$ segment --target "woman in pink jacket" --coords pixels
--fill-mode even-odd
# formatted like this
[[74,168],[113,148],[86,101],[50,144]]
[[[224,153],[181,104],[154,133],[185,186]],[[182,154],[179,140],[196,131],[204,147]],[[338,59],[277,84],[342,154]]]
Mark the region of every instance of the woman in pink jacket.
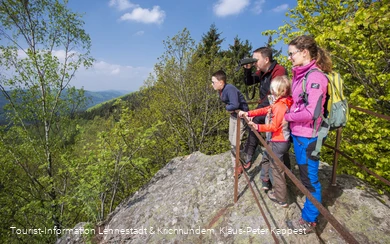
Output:
[[[318,134],[317,134],[321,121],[320,115],[324,113],[324,108],[327,92],[328,79],[322,72],[314,71],[307,73],[314,69],[330,72],[332,68],[332,64],[331,60],[324,50],[317,46],[314,38],[307,36],[299,36],[290,42],[288,48],[288,57],[293,65],[292,72],[293,76],[292,85],[292,96],[294,102],[289,112],[284,116],[285,120],[289,122],[292,136],[295,155],[300,172],[300,177],[303,184],[320,203],[321,201],[321,185],[318,179],[319,158],[311,155],[316,145]],[[302,210],[302,215],[299,219],[287,222],[288,227],[292,229],[306,229],[305,234],[315,229],[319,211],[307,197]],[[307,78],[306,87],[306,95],[303,91],[303,80]],[[317,124],[313,121],[319,117]]]

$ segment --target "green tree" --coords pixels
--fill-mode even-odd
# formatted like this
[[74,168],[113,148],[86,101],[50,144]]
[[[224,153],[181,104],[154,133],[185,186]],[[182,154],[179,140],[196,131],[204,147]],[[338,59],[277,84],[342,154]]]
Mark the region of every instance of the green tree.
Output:
[[[295,8],[288,13],[291,21],[278,29],[278,31],[273,30],[263,33],[268,35],[277,34],[276,42],[282,40],[287,43],[294,37],[301,34],[309,34],[314,36],[319,45],[330,52],[335,70],[339,71],[345,79],[346,89],[351,104],[386,115],[390,115],[390,87],[388,83],[390,79],[390,55],[389,48],[390,44],[389,29],[390,23],[389,0],[380,1],[368,0],[319,1],[309,0],[300,0]],[[347,152],[378,174],[386,178],[390,177],[389,155],[390,147],[388,135],[390,131],[390,123],[378,118],[366,115],[351,108],[350,120],[343,133],[342,150]],[[356,175],[373,183],[379,183],[376,179],[348,162],[344,162],[340,167],[341,171]],[[330,134],[331,142],[334,134]],[[327,161],[331,161],[330,157],[326,157]]]
[[170,137],[173,143],[178,147],[177,151],[181,153],[189,153],[200,150],[206,152],[215,150],[220,151],[221,149],[216,144],[210,147],[204,147],[212,144],[210,140],[213,135],[220,136],[217,131],[225,124],[222,107],[217,94],[211,87],[211,72],[215,70],[215,67],[220,67],[220,63],[211,62],[206,56],[199,57],[193,47],[195,43],[191,38],[188,30],[184,29],[180,33],[164,42],[166,49],[165,53],[159,58],[159,63],[155,65],[156,78],[151,78],[148,85],[154,87],[153,97],[150,101],[150,108],[156,118],[167,122]]
[[[119,101],[115,104],[120,108],[120,113],[117,119],[112,117],[104,120],[96,119],[99,124],[98,128],[103,124],[104,130],[97,133],[97,141],[91,140],[85,140],[86,144],[80,141],[80,147],[83,143],[79,158],[75,160],[79,163],[77,167],[85,170],[77,173],[77,178],[73,179],[78,183],[74,188],[74,198],[79,199],[79,202],[83,204],[82,208],[85,216],[88,220],[94,223],[104,220],[108,213],[112,212],[117,205],[123,200],[136,191],[143,185],[148,182],[157,171],[161,165],[156,165],[149,156],[152,151],[149,149],[155,147],[157,131],[163,123],[157,121],[151,126],[141,126],[135,112],[124,106],[124,101]],[[94,129],[89,126],[84,129],[82,137],[88,136]]]
[[244,43],[236,36],[233,41],[233,45],[229,45],[229,49],[223,52],[225,57],[229,59],[229,60],[226,66],[226,72],[230,82],[228,82],[233,84],[243,92],[247,89],[243,80],[244,78],[242,68],[241,66],[237,72],[236,69],[239,61],[245,57],[251,57],[251,51],[252,47],[247,39]]
[[[12,127],[8,127],[1,133],[2,149],[8,156],[3,170],[10,170],[19,174],[15,178],[21,180],[20,188],[14,190],[8,186],[12,181],[4,182],[6,188],[16,197],[15,204],[9,208],[12,213],[9,217],[22,228],[46,227],[50,228],[62,226],[64,208],[60,201],[63,194],[64,182],[59,176],[59,172],[64,164],[63,150],[67,145],[72,143],[75,131],[70,119],[82,103],[83,93],[71,87],[70,83],[75,73],[81,65],[89,67],[93,61],[90,55],[91,40],[82,28],[83,22],[80,15],[72,12],[66,6],[68,1],[45,1],[41,0],[31,1],[1,0],[0,5],[0,37],[2,41],[0,48],[0,66],[8,72],[4,72],[0,82],[0,89],[8,100],[7,117]],[[9,226],[3,226],[9,234]],[[54,236],[40,237],[50,239]],[[38,234],[33,237],[38,239]],[[7,197],[2,193],[1,197]]]
[[206,56],[207,59],[213,59],[221,57],[221,45],[224,40],[225,39],[221,39],[221,34],[223,33],[218,33],[218,30],[215,24],[212,24],[208,32],[202,36],[201,42],[199,44],[197,50],[199,57]]

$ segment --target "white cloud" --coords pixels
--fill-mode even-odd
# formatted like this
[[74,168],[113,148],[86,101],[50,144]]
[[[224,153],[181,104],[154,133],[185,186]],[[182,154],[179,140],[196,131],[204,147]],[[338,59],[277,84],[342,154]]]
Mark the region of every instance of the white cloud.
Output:
[[28,57],[28,56],[25,51],[24,51],[20,49],[17,50],[17,55],[19,59],[23,59]]
[[86,69],[82,67],[77,71],[74,80],[70,83],[77,88],[81,88],[82,87],[86,90],[94,91],[113,90],[121,90],[134,91],[139,90],[143,83],[147,78],[152,71],[153,73],[153,68],[141,67],[126,66],[117,64],[112,64],[102,61],[96,61],[91,68]]
[[243,11],[243,9],[249,5],[249,0],[241,0],[239,1],[235,0],[219,0],[218,3],[215,4],[213,8],[215,14],[218,16],[222,17],[230,15],[234,15],[238,14]]
[[131,8],[136,7],[137,5],[130,2],[131,1],[125,0],[110,0],[109,2],[109,6],[112,7],[114,7],[121,11]]
[[287,4],[283,4],[281,5],[280,5],[271,10],[273,12],[278,12],[276,13],[280,12],[284,12],[288,9],[289,5]]
[[124,21],[126,20],[139,22],[148,24],[152,24],[155,23],[160,24],[164,21],[165,17],[165,11],[161,10],[159,6],[154,6],[153,9],[149,10],[150,9],[144,9],[140,7],[133,9],[131,13],[127,13],[121,16],[120,20]]
[[[144,81],[148,78],[149,74],[153,72],[153,68],[149,67],[136,67],[116,64],[112,64],[102,61],[97,61],[88,69],[82,66],[76,71],[75,76],[71,81],[71,85],[77,88],[83,88],[86,90],[94,91],[113,90],[118,90],[137,91],[143,85]],[[60,62],[64,62],[65,56],[65,50],[53,50],[52,55],[57,57]],[[9,76],[14,75],[14,69],[6,70],[1,66],[0,67],[1,75]],[[18,49],[17,54],[19,59],[27,58],[25,51]],[[77,58],[78,52],[72,52],[73,58]]]
[[265,0],[258,0],[254,2],[253,13],[254,11],[257,15],[258,14],[262,13],[263,9],[263,5],[265,4]]
[[118,67],[119,68],[115,68],[115,69],[111,71],[111,74],[115,75],[120,73],[120,68]]
[[144,35],[145,32],[143,31],[139,31],[135,33],[134,32],[133,36],[140,36]]
[[60,62],[65,62],[65,58],[67,57],[69,62],[70,61],[71,61],[78,57],[79,53],[74,51],[71,51],[67,53],[66,54],[65,50],[53,50],[52,53],[52,55],[57,57],[58,58]]
[[55,56],[60,60],[64,60],[66,56],[65,50],[53,50],[52,53],[53,56]]
[[[60,62],[65,62],[65,59],[67,56],[68,60],[68,61],[72,61],[77,58],[78,58],[79,53],[74,51],[71,51],[67,53],[62,49],[60,50],[52,50],[51,53],[53,56],[57,57]],[[27,55],[25,50],[19,49],[17,51],[17,55],[18,59],[23,59],[28,58],[28,55]],[[48,52],[47,50],[38,50],[38,53],[41,53],[42,55]]]

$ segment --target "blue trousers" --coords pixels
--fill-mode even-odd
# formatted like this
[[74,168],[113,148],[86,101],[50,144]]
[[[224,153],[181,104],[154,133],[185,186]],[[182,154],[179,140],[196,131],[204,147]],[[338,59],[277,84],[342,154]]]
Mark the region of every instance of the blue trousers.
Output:
[[[310,155],[314,151],[317,140],[317,137],[313,138],[309,138],[296,136],[292,135],[293,140],[293,144],[297,162],[300,172],[300,177],[303,184],[311,193],[315,199],[321,203],[321,185],[318,178],[319,159]],[[302,210],[302,218],[309,222],[315,222],[319,214],[318,210],[310,200],[307,197]]]

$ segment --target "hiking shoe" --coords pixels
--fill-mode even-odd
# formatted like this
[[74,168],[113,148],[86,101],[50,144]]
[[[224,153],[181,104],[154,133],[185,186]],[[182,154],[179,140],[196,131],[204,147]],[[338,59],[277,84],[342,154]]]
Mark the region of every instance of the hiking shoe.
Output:
[[[237,169],[238,171],[238,176],[240,177],[243,172],[243,168],[240,164]],[[234,169],[235,169],[235,168],[234,167]]]
[[289,206],[287,202],[279,202],[278,200],[277,204],[278,203],[280,207],[284,208],[288,208],[288,206]]
[[270,181],[269,180],[267,181],[263,181],[262,179],[262,189],[265,190],[270,190],[272,186],[271,185]]
[[248,170],[248,168],[249,170],[251,166],[251,162],[248,162],[243,165],[244,169]]
[[242,160],[241,161],[245,170],[246,170],[250,169],[251,165],[251,163],[252,155],[247,154],[244,150],[240,151],[240,156]]
[[286,208],[288,207],[288,203],[286,202],[282,202],[278,201],[275,195],[274,191],[268,191],[267,195],[269,198],[271,200],[275,202],[281,206],[281,207]]
[[277,201],[274,191],[268,191],[267,196],[268,196],[270,200],[277,202]]
[[297,231],[297,234],[307,234],[314,231],[317,224],[316,222],[308,222],[301,218],[299,219],[295,220],[290,220],[286,221],[287,226],[288,228],[294,230],[292,231]]
[[245,155],[244,159],[245,163],[249,164],[247,163],[251,163],[252,159],[253,156],[249,154],[245,154]]

